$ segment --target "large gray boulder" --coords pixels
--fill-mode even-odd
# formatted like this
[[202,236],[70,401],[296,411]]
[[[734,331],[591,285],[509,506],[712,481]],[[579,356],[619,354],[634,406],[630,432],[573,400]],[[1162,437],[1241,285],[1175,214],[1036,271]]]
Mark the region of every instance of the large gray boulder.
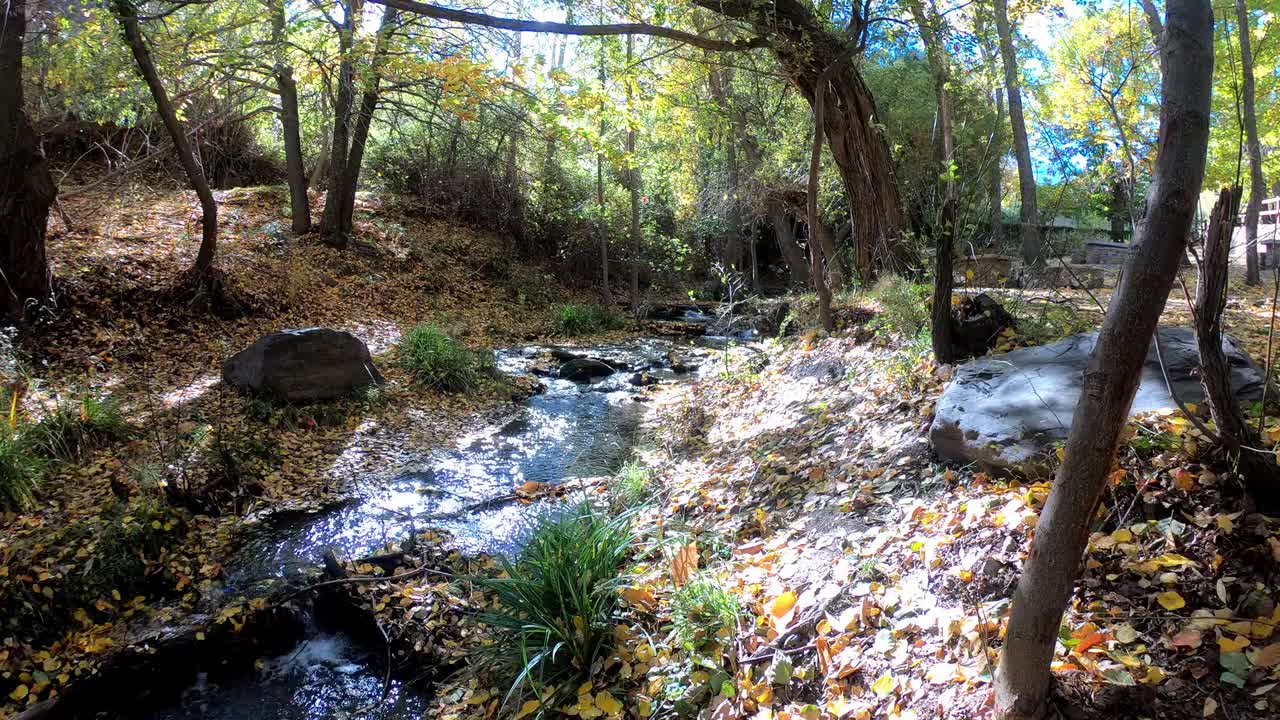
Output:
[[374,365],[369,350],[364,342],[349,332],[320,328],[308,328],[270,333],[230,358],[223,364],[223,378],[226,383],[242,390],[294,402],[322,401],[347,396],[360,387],[386,382]]
[[[1054,448],[1068,436],[1084,370],[1097,337],[1097,332],[1070,336],[1048,345],[1018,349],[1008,353],[980,358],[959,366],[954,377],[939,399],[929,437],[936,452],[945,460],[977,466],[988,471],[1011,471],[1033,478],[1046,477],[1056,463]],[[1169,381],[1184,403],[1201,403],[1205,396],[1198,377],[1199,358],[1193,329],[1181,327],[1159,329]],[[1224,337],[1223,345],[1231,370],[1231,382],[1237,396],[1245,403],[1260,400],[1265,374],[1232,339]],[[1147,356],[1140,385],[1130,411],[1134,414],[1177,407],[1166,387],[1153,345]]]

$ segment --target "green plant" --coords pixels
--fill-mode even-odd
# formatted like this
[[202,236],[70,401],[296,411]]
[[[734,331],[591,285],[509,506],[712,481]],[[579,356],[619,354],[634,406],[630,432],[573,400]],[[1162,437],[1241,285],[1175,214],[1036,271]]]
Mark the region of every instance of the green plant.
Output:
[[0,509],[19,510],[27,507],[34,497],[34,492],[43,476],[45,463],[21,432],[6,429],[0,432]]
[[430,324],[419,324],[406,333],[397,350],[399,363],[412,373],[417,381],[432,388],[447,392],[460,392],[479,386],[489,365],[480,355],[466,348],[463,344]]
[[929,309],[927,299],[929,290],[926,286],[914,284],[897,275],[887,275],[878,280],[871,293],[879,303],[880,312],[872,323],[878,330],[907,338],[916,337],[922,330],[929,327]]
[[65,460],[82,458],[93,450],[111,441],[128,437],[133,430],[124,417],[118,402],[109,396],[100,396],[86,393],[74,398],[59,398],[41,420],[29,430],[34,446],[46,456]]
[[705,576],[694,579],[678,589],[672,596],[670,603],[673,623],[677,639],[687,649],[693,651],[704,647],[711,642],[727,639],[735,630],[740,612],[738,598],[715,581]]
[[[516,561],[503,558],[501,563],[507,577],[481,579],[476,582],[496,593],[496,608],[479,616],[482,621],[503,636],[496,645],[498,666],[512,678],[508,699],[530,690],[542,699],[542,708],[556,707],[592,674],[598,662],[613,651],[615,620],[620,607],[619,584],[623,563],[634,538],[627,514],[611,518],[583,504],[561,516],[549,518],[541,523]],[[551,698],[543,697],[552,686],[555,690]]]
[[652,470],[640,462],[633,460],[624,464],[616,476],[612,489],[612,496],[615,505],[625,509],[636,507],[643,504],[646,498],[653,475]]
[[553,330],[556,334],[569,336],[598,333],[619,328],[624,324],[623,318],[614,310],[600,305],[570,304],[563,304],[552,307],[552,322]]
[[899,386],[905,391],[915,392],[924,389],[932,375],[931,371],[924,364],[932,358],[931,336],[927,329],[919,331],[909,342],[875,361],[875,365],[894,384]]

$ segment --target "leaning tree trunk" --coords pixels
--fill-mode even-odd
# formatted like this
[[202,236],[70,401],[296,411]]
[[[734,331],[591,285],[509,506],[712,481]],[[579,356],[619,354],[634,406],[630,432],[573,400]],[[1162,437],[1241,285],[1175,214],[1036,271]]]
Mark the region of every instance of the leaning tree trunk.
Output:
[[158,111],[178,154],[180,163],[199,199],[202,209],[202,240],[193,269],[198,277],[204,278],[212,271],[217,244],[217,205],[206,177],[179,121],[152,59],[146,40],[143,36],[132,0],[115,0],[115,7],[124,32],[125,39],[136,61],[138,68],[152,95]]
[[1196,295],[1195,328],[1199,352],[1201,381],[1210,404],[1211,414],[1218,431],[1220,442],[1244,480],[1247,490],[1259,508],[1272,515],[1280,506],[1280,468],[1276,464],[1273,454],[1256,452],[1246,448],[1262,446],[1261,441],[1248,423],[1231,386],[1231,369],[1223,349],[1222,318],[1226,303],[1228,286],[1228,265],[1231,239],[1240,196],[1240,188],[1222,189],[1211,214],[1203,252]]
[[854,50],[848,40],[831,31],[803,0],[779,0],[763,4],[748,0],[694,0],[697,4],[722,15],[748,21],[760,35],[771,38],[769,47],[790,83],[814,106],[819,76],[830,66],[837,64],[826,89],[822,120],[824,135],[837,165],[851,211],[855,242],[855,269],[862,283],[868,283],[879,270],[905,270],[912,262],[900,240],[905,220],[888,146],[879,125],[881,121],[871,92],[853,62],[834,63],[837,57]]
[[285,0],[271,0],[269,7],[272,17],[272,44],[277,57],[273,71],[281,104],[280,113],[286,162],[286,174],[290,197],[291,215],[291,228],[296,233],[308,233],[311,228],[311,219],[300,127],[300,116],[297,87],[292,68],[285,61]]
[[29,305],[43,303],[51,294],[51,278],[45,251],[45,242],[48,211],[56,196],[56,189],[36,135],[23,110],[22,53],[25,30],[25,18],[22,0],[10,0],[0,15],[0,281],[5,285],[0,290],[0,319],[16,322],[22,320]]
[[1050,666],[1064,610],[1070,600],[1094,518],[1139,381],[1146,354],[1178,269],[1192,225],[1205,166],[1213,72],[1213,15],[1209,0],[1168,0],[1165,64],[1158,152],[1149,193],[1147,216],[1140,229],[1139,247],[1121,280],[1089,358],[1062,464],[1038,521],[1032,545],[1015,593],[996,683],[996,704],[999,717],[1023,720],[1042,716],[1051,686]]
[[1006,0],[995,0],[994,13],[1000,44],[1006,91],[1019,177],[1021,244],[1023,262],[1035,266],[1044,266],[1046,259],[1039,223],[1036,182],[1030,152],[1021,97],[1018,66],[1008,17]]
[[1262,154],[1258,134],[1256,110],[1256,89],[1250,32],[1251,24],[1246,0],[1236,0],[1237,28],[1239,38],[1242,75],[1242,112],[1245,128],[1250,171],[1250,189],[1245,218],[1246,246],[1246,283],[1257,287],[1261,283],[1257,242],[1259,213],[1262,200],[1266,191],[1262,168]]

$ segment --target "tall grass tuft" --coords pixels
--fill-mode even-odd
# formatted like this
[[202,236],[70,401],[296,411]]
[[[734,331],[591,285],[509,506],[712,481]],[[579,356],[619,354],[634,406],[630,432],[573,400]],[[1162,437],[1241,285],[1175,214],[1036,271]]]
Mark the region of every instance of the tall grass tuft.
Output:
[[698,577],[676,590],[671,599],[671,613],[676,636],[682,645],[691,651],[699,650],[714,641],[723,641],[729,639],[736,628],[740,612],[738,597],[708,577]]
[[611,488],[611,494],[614,505],[624,510],[633,508],[643,505],[648,497],[653,476],[652,470],[637,460],[632,460],[625,463],[616,475]]
[[134,430],[125,419],[119,403],[109,396],[100,396],[86,393],[75,397],[60,398],[49,412],[34,426],[28,430],[35,449],[49,457],[64,460],[81,459],[94,450],[112,441],[127,438]]
[[507,577],[479,581],[498,595],[495,609],[482,615],[481,621],[498,631],[502,639],[496,644],[499,666],[512,677],[508,700],[532,692],[545,708],[555,707],[575,693],[578,686],[590,677],[594,666],[613,651],[615,621],[620,608],[620,577],[626,556],[634,538],[628,516],[608,517],[584,503],[561,517],[548,518],[535,531],[527,546],[515,561],[502,560]]
[[4,427],[0,432],[0,509],[21,510],[29,506],[34,498],[34,492],[44,474],[45,462],[22,434]]
[[553,331],[559,335],[571,336],[597,333],[620,328],[624,323],[623,318],[612,309],[599,305],[577,304],[563,304],[552,307],[552,321]]
[[481,383],[488,367],[482,356],[466,348],[463,344],[431,325],[419,324],[406,333],[397,350],[399,363],[412,373],[417,381],[425,385],[446,392],[460,392],[472,389]]

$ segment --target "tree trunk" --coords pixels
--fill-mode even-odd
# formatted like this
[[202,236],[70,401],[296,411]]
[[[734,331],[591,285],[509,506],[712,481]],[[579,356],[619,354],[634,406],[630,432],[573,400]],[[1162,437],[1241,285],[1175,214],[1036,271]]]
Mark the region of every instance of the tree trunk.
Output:
[[999,36],[1009,113],[1013,134],[1013,140],[1019,175],[1021,243],[1023,262],[1029,265],[1042,266],[1047,262],[1040,232],[1036,182],[1030,154],[1020,90],[1019,70],[1008,17],[1006,0],[994,0],[994,15]]
[[269,0],[269,10],[272,15],[272,42],[276,58],[274,73],[281,104],[281,119],[291,211],[291,229],[300,234],[309,232],[311,228],[311,219],[300,127],[300,115],[296,81],[294,80],[292,67],[285,62],[285,0]]
[[342,25],[338,28],[340,61],[334,107],[334,124],[330,150],[330,161],[328,169],[330,176],[322,223],[322,233],[326,244],[338,249],[346,249],[348,242],[348,235],[343,229],[341,220],[348,154],[350,148],[352,109],[354,101],[354,65],[353,61],[355,24],[352,17],[359,17],[359,2],[352,0],[343,7]]
[[24,112],[22,76],[22,55],[25,30],[25,14],[22,0],[10,0],[0,15],[0,279],[5,285],[0,291],[0,319],[15,322],[23,321],[28,305],[43,304],[51,294],[52,284],[45,249],[48,209],[56,197],[56,189],[36,135]]
[[[609,281],[609,255],[606,210],[604,195],[603,148],[597,149],[596,178],[597,207],[599,216],[597,227],[599,244],[601,268],[601,289],[602,303],[607,306],[612,303]],[[602,95],[606,92],[606,80],[603,50],[602,46],[599,61],[598,79],[600,91]],[[604,108],[600,107],[599,129],[600,143],[604,142],[605,127]]]
[[[843,54],[846,58],[830,76],[822,116],[823,132],[839,170],[851,211],[855,242],[855,270],[863,284],[868,284],[879,270],[905,270],[912,262],[900,240],[904,217],[888,146],[881,131],[874,98],[854,63],[846,62],[859,48],[830,30],[808,5],[800,0],[779,0],[769,3],[757,3],[750,0],[694,0],[697,4],[722,15],[748,21],[760,35],[772,38],[769,46],[790,83],[814,106],[819,76]],[[838,263],[828,261],[828,272],[834,271],[833,286],[844,283],[838,274]],[[859,27],[851,34],[861,36]]]
[[1262,168],[1262,155],[1258,132],[1255,104],[1256,90],[1250,31],[1252,26],[1246,0],[1235,0],[1242,72],[1242,108],[1250,170],[1250,188],[1245,217],[1246,247],[1246,283],[1254,287],[1261,284],[1257,244],[1258,224],[1261,202],[1264,198],[1266,191]]
[[178,154],[180,162],[199,199],[202,209],[202,240],[193,268],[198,277],[205,277],[212,271],[217,244],[217,205],[209,185],[155,67],[146,40],[143,35],[131,0],[113,0],[126,40],[136,61],[138,68],[152,95],[158,111]]
[[1006,152],[1003,129],[1004,118],[1003,99],[1003,90],[997,86],[994,93],[996,113],[991,144],[992,163],[989,172],[988,183],[990,202],[990,243],[997,248],[1004,242],[1003,209],[1003,162]]
[[822,325],[827,332],[835,330],[831,307],[832,295],[827,275],[828,269],[836,264],[834,254],[826,251],[828,247],[834,248],[834,244],[820,217],[817,200],[821,157],[824,140],[824,128],[826,89],[832,77],[840,66],[846,63],[852,52],[850,48],[839,54],[819,75],[816,81],[813,108],[813,134],[806,200],[806,214],[810,240],[810,273],[819,302],[819,316]]
[[766,211],[774,231],[778,246],[788,265],[790,276],[791,287],[806,287],[809,282],[807,262],[804,251],[797,238],[795,228],[782,202],[775,198],[768,198]]
[[956,359],[957,353],[953,340],[951,302],[953,282],[953,260],[959,198],[955,180],[956,170],[953,166],[955,145],[951,98],[948,87],[950,80],[950,63],[942,31],[945,21],[931,0],[927,12],[922,0],[911,0],[910,8],[926,51],[928,62],[934,81],[941,139],[941,175],[944,184],[940,223],[936,230],[935,255],[935,268],[930,319],[932,349],[939,364],[948,364]]
[[[639,270],[642,259],[641,249],[640,202],[641,176],[635,155],[636,149],[636,126],[639,122],[632,116],[628,121],[628,132],[626,140],[626,151],[628,158],[627,176],[630,199],[630,231],[632,252],[630,281],[632,311],[638,313],[640,306]],[[633,77],[629,77],[625,80],[628,115],[633,113]],[[634,36],[629,34],[627,38],[626,57],[627,67],[630,68],[633,56]]]
[[1210,217],[1196,292],[1195,328],[1200,358],[1201,381],[1210,403],[1211,415],[1219,434],[1219,440],[1242,477],[1249,493],[1261,511],[1273,515],[1280,506],[1280,470],[1270,452],[1265,454],[1245,449],[1263,444],[1244,416],[1230,383],[1231,369],[1222,347],[1222,317],[1227,298],[1229,253],[1240,193],[1238,188],[1221,190]]
[[1063,460],[1035,530],[1032,546],[1016,589],[996,683],[997,715],[1007,719],[1037,718],[1043,714],[1051,683],[1050,665],[1064,609],[1071,597],[1097,505],[1107,481],[1152,337],[1185,250],[1186,239],[1192,225],[1205,166],[1213,70],[1213,16],[1209,0],[1168,0],[1165,65],[1158,151],[1139,246],[1116,291],[1088,363]]

